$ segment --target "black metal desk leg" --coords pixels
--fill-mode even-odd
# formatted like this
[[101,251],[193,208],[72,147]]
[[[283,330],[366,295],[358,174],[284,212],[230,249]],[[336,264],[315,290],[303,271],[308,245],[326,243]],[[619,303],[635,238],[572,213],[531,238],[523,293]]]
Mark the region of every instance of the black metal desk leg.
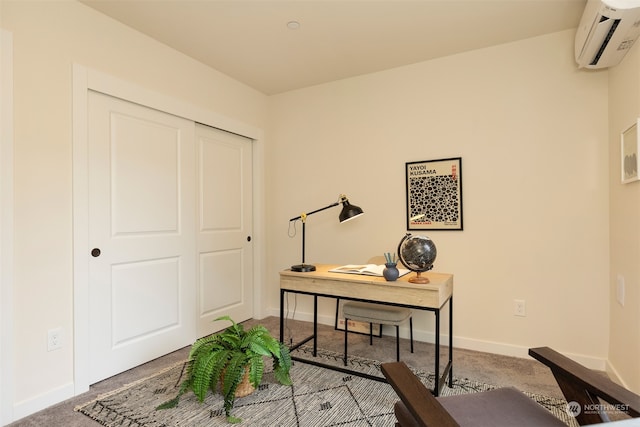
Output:
[[279,331],[280,337],[280,342],[284,343],[284,297],[285,291],[281,289],[280,294],[280,327]]
[[313,356],[315,357],[317,356],[317,352],[318,330],[317,332],[318,326],[318,296],[314,294],[314,329],[313,333],[314,339],[313,352]]
[[435,317],[435,369],[434,390],[434,394],[436,397],[439,396],[440,388],[440,373],[439,375],[440,359],[440,310],[438,309],[434,311]]

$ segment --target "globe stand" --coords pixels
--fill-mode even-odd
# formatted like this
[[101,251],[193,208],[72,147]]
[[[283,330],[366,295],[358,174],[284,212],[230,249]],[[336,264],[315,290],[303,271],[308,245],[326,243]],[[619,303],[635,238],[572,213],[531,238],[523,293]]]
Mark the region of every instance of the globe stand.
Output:
[[422,284],[426,284],[430,283],[430,281],[427,277],[421,276],[421,272],[417,272],[417,273],[416,277],[413,277],[408,280],[411,283]]

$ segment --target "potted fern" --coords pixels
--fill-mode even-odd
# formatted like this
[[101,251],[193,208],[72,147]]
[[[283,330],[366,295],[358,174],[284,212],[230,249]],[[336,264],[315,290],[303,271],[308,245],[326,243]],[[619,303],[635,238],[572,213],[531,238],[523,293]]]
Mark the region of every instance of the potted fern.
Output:
[[232,416],[231,413],[239,388],[244,389],[248,388],[252,391],[261,384],[264,368],[264,357],[271,357],[273,361],[273,372],[276,379],[283,385],[291,385],[290,374],[291,360],[288,348],[270,335],[269,331],[264,326],[258,325],[246,331],[242,324],[237,324],[228,316],[222,316],[213,321],[226,320],[233,324],[221,332],[198,339],[192,346],[186,366],[186,378],[182,383],[177,396],[161,405],[156,409],[164,409],[176,407],[181,396],[189,390],[193,391],[199,401],[203,402],[209,390],[215,393],[220,388],[224,401],[225,414],[229,423],[237,423],[242,420]]

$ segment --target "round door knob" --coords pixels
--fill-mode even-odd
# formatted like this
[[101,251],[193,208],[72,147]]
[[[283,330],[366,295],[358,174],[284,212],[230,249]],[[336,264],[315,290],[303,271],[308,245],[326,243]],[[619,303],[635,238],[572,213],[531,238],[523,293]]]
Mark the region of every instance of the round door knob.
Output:
[[101,253],[101,250],[99,248],[95,248],[91,250],[91,255],[94,257],[99,257]]
[[247,236],[247,241],[250,242],[251,240],[251,236]]

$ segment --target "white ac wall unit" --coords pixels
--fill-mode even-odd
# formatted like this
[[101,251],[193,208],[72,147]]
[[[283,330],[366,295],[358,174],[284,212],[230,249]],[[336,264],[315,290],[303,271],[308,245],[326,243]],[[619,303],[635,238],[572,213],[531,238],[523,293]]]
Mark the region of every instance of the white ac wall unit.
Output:
[[610,67],[618,64],[633,45],[640,35],[640,0],[588,0],[576,34],[575,43],[575,58],[580,68],[584,67],[593,69]]

